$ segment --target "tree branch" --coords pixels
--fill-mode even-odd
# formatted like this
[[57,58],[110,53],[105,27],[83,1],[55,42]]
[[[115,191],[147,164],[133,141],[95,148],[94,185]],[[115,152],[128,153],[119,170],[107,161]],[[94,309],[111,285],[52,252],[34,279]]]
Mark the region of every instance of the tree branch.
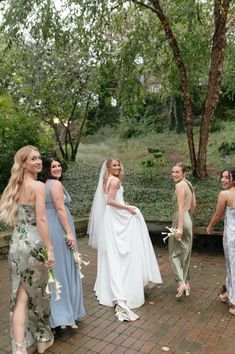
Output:
[[148,9],[149,9],[154,12],[157,13],[155,8],[150,6],[150,5],[145,4],[143,1],[135,0],[133,0],[131,1],[138,5],[142,6]]

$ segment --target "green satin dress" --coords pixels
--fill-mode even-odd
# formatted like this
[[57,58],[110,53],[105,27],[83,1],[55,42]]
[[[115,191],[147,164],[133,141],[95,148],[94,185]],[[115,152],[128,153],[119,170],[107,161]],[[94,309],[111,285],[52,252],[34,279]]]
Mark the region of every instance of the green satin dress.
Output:
[[[183,232],[181,241],[176,240],[175,237],[170,237],[168,240],[169,260],[172,268],[174,279],[175,277],[176,282],[184,282],[189,280],[189,267],[192,248],[193,234],[193,230],[192,215],[190,211],[191,197],[192,199],[193,188],[190,182],[185,179],[183,180],[189,185],[189,191],[186,191],[185,196],[185,207],[183,225]],[[178,204],[176,195],[174,192],[173,199],[173,207],[174,209],[172,221],[172,227],[177,228],[178,224]]]

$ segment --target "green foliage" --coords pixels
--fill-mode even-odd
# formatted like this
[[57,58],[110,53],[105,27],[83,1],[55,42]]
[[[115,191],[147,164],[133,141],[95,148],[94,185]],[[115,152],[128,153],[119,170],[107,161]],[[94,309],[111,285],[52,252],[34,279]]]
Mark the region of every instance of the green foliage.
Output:
[[214,119],[212,122],[210,130],[211,133],[222,131],[224,127],[224,125],[222,121],[218,119]]
[[124,126],[122,132],[121,130],[121,134],[120,137],[124,139],[129,139],[133,137],[137,137],[141,135],[142,133],[141,128],[137,125],[135,126],[129,126],[131,127]]
[[148,156],[141,161],[141,164],[146,167],[153,167],[155,166],[157,162],[156,161],[156,157],[155,159],[154,155],[150,155]]
[[223,157],[230,155],[235,154],[235,142],[229,143],[228,142],[224,142],[219,146],[218,150],[222,157]]
[[42,154],[46,154],[53,149],[53,146],[50,138],[45,136],[47,135],[43,130],[40,120],[31,116],[27,116],[25,112],[15,108],[11,99],[7,96],[0,96],[0,167],[0,190],[3,190],[10,176],[10,170],[13,163],[13,159],[15,154],[18,149],[25,145],[32,145],[37,146]]
[[[137,206],[143,213],[147,220],[164,221],[171,223],[172,211],[172,198],[175,186],[172,181],[170,173],[166,174],[158,166],[152,167],[134,167],[127,167],[125,170],[125,175],[123,182],[125,193],[125,199],[129,204]],[[65,175],[64,183],[72,197],[72,201],[71,210],[75,218],[88,215],[97,185],[100,168],[97,164],[78,162],[70,165],[68,170]],[[218,194],[220,190],[219,181],[219,176],[207,178],[202,181],[194,179],[188,176],[194,186],[197,199],[197,209],[194,219],[196,225],[203,226],[207,226],[215,210]],[[169,165],[167,170],[171,171]]]

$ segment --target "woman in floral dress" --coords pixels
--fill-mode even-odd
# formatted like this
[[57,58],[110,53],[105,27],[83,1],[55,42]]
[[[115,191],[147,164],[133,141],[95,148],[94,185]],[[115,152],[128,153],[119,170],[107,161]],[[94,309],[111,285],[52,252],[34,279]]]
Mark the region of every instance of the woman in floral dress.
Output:
[[[0,202],[0,220],[9,225],[15,226],[11,240],[9,252],[9,262],[11,274],[12,287],[10,311],[12,344],[12,354],[23,354],[27,353],[27,349],[37,342],[37,352],[42,353],[53,344],[53,335],[51,331],[49,320],[50,316],[50,305],[49,298],[45,291],[48,279],[48,270],[54,265],[54,256],[48,226],[46,221],[45,200],[45,185],[36,180],[38,174],[42,169],[42,163],[39,151],[34,147],[29,145],[18,150],[15,156],[10,179],[2,195]],[[41,254],[46,247],[47,251],[47,261]]]

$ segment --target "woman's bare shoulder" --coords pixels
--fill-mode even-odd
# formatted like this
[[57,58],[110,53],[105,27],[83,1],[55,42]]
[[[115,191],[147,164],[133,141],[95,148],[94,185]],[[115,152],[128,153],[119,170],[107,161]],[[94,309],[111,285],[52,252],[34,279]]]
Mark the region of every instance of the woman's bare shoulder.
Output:
[[176,190],[184,189],[187,185],[186,181],[182,180],[177,183],[176,184],[175,189],[176,187]]
[[45,190],[45,183],[44,183],[40,181],[35,181],[34,184],[34,186],[33,186],[35,190],[41,191]]
[[120,179],[118,177],[112,176],[110,179],[110,185],[114,187],[119,187],[120,185]]
[[228,190],[223,190],[222,192],[221,190],[218,196],[219,199],[227,199],[228,195]]

